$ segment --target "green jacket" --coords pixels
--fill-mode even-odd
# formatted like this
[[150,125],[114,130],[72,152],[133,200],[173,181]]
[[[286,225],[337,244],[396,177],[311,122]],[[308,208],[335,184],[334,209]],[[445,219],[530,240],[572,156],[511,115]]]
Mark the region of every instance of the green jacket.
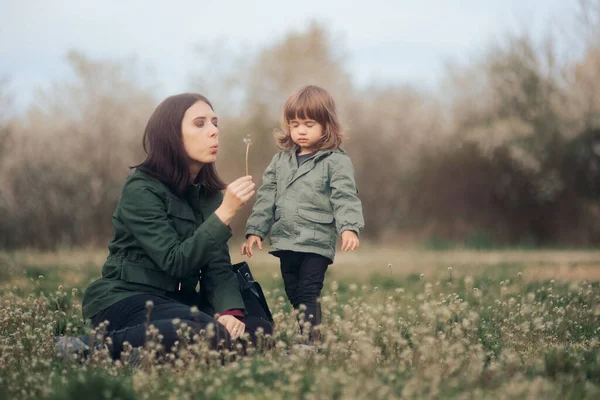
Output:
[[189,185],[183,196],[178,197],[162,182],[139,170],[135,170],[126,180],[113,218],[114,236],[109,245],[109,254],[102,270],[102,277],[91,284],[85,291],[83,301],[83,315],[86,320],[122,299],[137,294],[151,294],[162,295],[177,291],[190,297],[190,304],[194,302],[193,296],[198,296],[196,289],[202,269],[202,281],[200,287],[216,313],[231,309],[245,309],[236,277],[232,269],[227,241],[231,236],[231,230],[214,213],[223,200],[221,192],[209,196],[204,185]]
[[347,230],[351,230],[359,234],[364,227],[361,202],[358,197],[351,160],[342,149],[319,151],[298,166],[295,148],[290,151],[281,151],[275,155],[263,175],[263,183],[257,193],[257,199],[246,225],[246,236],[255,235],[263,239],[270,232],[270,254],[279,250],[288,250],[320,254],[334,261],[337,235]]

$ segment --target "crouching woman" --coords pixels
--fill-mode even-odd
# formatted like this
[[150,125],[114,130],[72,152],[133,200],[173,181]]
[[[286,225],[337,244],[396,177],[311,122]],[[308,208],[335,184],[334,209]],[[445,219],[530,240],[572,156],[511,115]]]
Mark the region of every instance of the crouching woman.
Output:
[[[107,336],[111,338],[113,358],[118,358],[126,341],[134,347],[143,345],[146,337],[146,320],[155,326],[163,337],[162,345],[169,350],[177,339],[174,318],[185,322],[195,331],[206,329],[212,322],[216,331],[212,344],[216,347],[230,344],[246,332],[253,340],[259,327],[267,334],[272,332],[271,324],[261,319],[246,315],[236,275],[232,270],[227,240],[231,237],[230,222],[239,209],[254,195],[255,184],[249,176],[241,177],[226,187],[215,170],[219,139],[218,119],[209,100],[198,94],[185,93],[167,98],[155,110],[148,121],[143,140],[146,159],[126,178],[113,219],[114,236],[108,246],[109,254],[102,270],[102,277],[90,284],[83,296],[83,317],[91,320],[94,327],[108,320]],[[194,305],[200,310],[191,312]],[[214,312],[220,315],[215,321]]]

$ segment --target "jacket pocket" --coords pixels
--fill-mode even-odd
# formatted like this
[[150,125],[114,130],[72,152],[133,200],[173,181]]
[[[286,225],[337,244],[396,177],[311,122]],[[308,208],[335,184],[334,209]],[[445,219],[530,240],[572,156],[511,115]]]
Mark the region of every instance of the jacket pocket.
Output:
[[196,222],[193,212],[190,207],[176,200],[170,199],[169,198],[167,208],[167,214],[176,218],[185,220],[190,221],[194,223]]
[[146,267],[140,264],[128,261],[123,261],[121,268],[120,279],[128,282],[147,285],[169,291],[175,291],[177,288],[177,280],[160,270]]
[[181,239],[185,239],[192,235],[196,228],[196,221],[192,209],[185,204],[173,199],[168,199],[167,214],[171,222]]
[[332,214],[320,210],[310,209],[298,208],[297,226],[297,233],[296,242],[303,245],[329,250],[335,246],[336,237],[335,234],[334,218]]
[[334,218],[332,214],[320,211],[321,210],[314,210],[299,208],[298,211],[298,215],[303,218],[309,221],[318,223],[329,224],[333,222]]

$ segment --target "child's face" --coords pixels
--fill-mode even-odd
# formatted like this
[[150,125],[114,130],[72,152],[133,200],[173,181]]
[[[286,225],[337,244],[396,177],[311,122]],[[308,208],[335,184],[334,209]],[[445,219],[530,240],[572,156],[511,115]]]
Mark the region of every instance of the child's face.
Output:
[[308,119],[301,119],[297,118],[289,121],[290,131],[291,137],[294,143],[296,143],[300,148],[300,154],[304,154],[311,153],[317,150],[319,145],[319,142],[323,134],[323,128],[321,124],[314,120]]

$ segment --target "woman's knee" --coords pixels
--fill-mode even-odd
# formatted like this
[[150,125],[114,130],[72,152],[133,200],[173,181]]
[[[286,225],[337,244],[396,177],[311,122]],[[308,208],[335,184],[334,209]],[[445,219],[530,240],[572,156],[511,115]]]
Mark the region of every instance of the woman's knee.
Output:
[[225,326],[211,318],[209,321],[201,321],[184,320],[180,322],[189,328],[187,340],[193,341],[199,336],[201,340],[208,340],[210,343],[212,348],[218,348],[231,342],[231,338]]
[[[178,321],[171,319],[160,320],[152,321],[151,324],[156,330],[161,337],[160,342],[166,351],[170,351],[178,341],[185,340],[191,343],[199,337],[202,340],[208,340],[212,348],[218,348],[230,342],[231,338],[225,327],[213,319],[209,323],[181,319]],[[119,331],[111,332],[111,334],[121,345],[126,340],[135,347],[142,345],[147,341],[145,326],[138,326],[133,328],[127,328]]]

